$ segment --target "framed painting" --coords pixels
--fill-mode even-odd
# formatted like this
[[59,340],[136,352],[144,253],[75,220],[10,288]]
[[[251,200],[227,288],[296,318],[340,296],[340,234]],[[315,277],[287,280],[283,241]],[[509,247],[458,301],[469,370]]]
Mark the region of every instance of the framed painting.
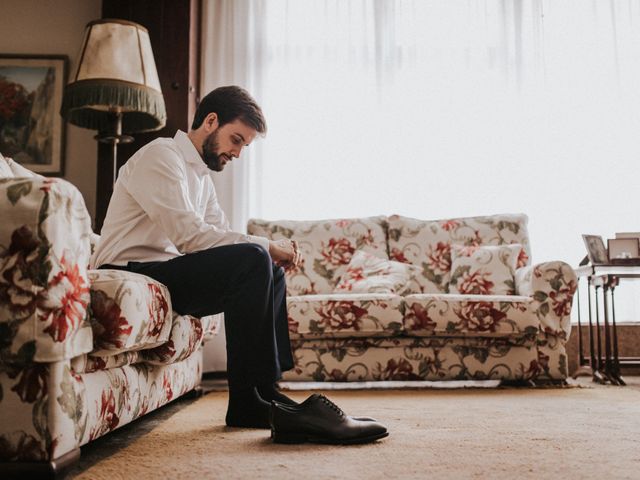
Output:
[[65,122],[59,114],[61,105],[63,92],[67,79],[68,57],[61,55],[40,56],[36,55],[8,55],[0,54],[0,152],[4,156],[9,157],[32,171],[46,175],[63,175],[64,171]]
[[589,259],[592,265],[609,264],[609,258],[608,253],[601,236],[593,235],[589,235],[583,234],[582,236],[586,247]]

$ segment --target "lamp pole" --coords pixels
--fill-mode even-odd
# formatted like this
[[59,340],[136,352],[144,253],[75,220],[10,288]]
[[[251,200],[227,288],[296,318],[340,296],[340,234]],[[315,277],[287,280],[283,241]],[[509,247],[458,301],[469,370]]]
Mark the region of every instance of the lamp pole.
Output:
[[117,145],[122,144],[130,143],[134,140],[132,136],[122,134],[122,111],[118,110],[109,110],[109,122],[111,126],[110,131],[106,132],[102,132],[95,136],[96,140],[102,143],[110,144],[112,148],[111,153],[111,158],[113,170],[113,185],[114,187],[117,177]]

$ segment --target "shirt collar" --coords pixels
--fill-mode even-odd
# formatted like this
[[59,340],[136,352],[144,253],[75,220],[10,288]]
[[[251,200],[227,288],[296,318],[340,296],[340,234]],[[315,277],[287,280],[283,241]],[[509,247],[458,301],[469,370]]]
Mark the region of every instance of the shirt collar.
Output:
[[184,158],[196,171],[199,175],[209,174],[209,170],[199,153],[186,133],[180,130],[175,133],[174,139]]

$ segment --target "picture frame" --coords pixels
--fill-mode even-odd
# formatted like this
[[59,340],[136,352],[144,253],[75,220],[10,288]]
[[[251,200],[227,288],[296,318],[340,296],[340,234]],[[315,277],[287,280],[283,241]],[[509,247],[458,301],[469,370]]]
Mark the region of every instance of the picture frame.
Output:
[[616,232],[615,237],[615,239],[633,238],[637,238],[640,239],[640,232]]
[[619,259],[637,259],[640,255],[640,240],[636,237],[634,238],[630,238],[608,239],[607,243],[608,247],[608,256],[611,261]]
[[582,236],[586,247],[589,260],[592,265],[605,264],[609,262],[608,252],[603,241],[602,237],[597,235],[593,235],[583,234]]
[[64,88],[67,82],[68,70],[68,57],[64,55],[32,55],[0,54],[0,152],[3,156],[11,158],[25,167],[39,174],[61,177],[64,173],[65,136],[66,124],[60,113]]

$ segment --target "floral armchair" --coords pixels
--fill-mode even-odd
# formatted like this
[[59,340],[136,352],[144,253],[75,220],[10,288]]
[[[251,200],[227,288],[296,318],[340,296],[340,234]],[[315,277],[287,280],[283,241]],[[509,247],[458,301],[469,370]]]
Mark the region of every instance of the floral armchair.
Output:
[[169,293],[165,286],[146,276],[115,270],[88,270],[93,233],[82,196],[74,186],[63,180],[38,176],[9,159],[0,156],[0,396],[0,472],[32,471],[55,472],[80,456],[80,446],[123,425],[196,388],[202,379],[202,339],[216,332],[219,322],[217,317],[196,318],[172,312]]

